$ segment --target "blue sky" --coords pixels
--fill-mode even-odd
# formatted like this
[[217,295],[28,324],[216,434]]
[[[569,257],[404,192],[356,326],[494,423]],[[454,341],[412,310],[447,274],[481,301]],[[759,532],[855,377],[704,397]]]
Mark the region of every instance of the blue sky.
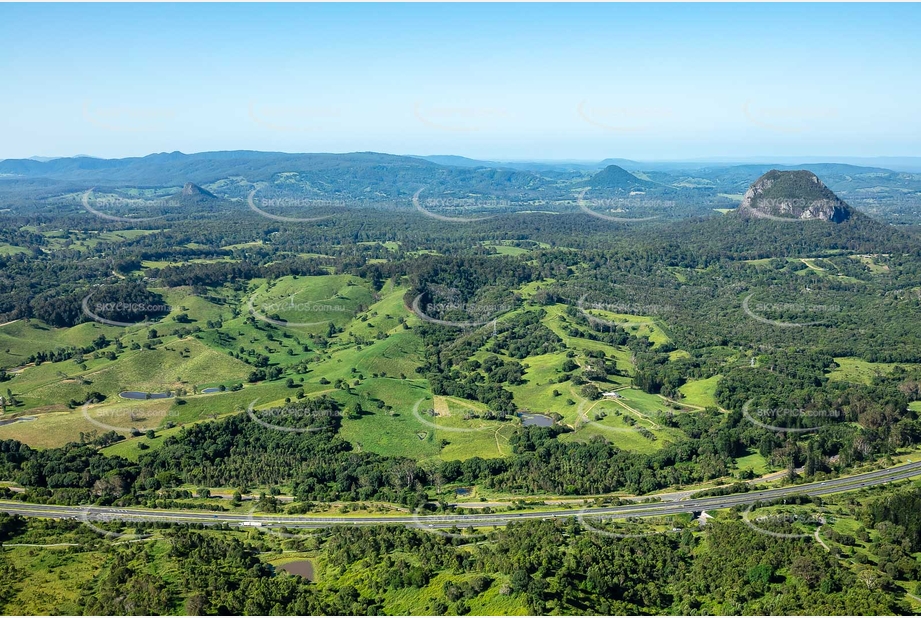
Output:
[[153,152],[246,149],[315,152],[379,151],[403,154],[452,154],[491,159],[594,159],[617,157],[649,160],[777,155],[921,156],[921,6],[833,4],[709,5],[667,4],[357,5],[1,5],[0,19],[0,158],[85,154],[107,157],[138,156]]

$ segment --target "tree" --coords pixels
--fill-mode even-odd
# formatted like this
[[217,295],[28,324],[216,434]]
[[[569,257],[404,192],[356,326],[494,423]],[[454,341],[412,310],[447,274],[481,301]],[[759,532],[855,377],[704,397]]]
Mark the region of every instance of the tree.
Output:
[[345,415],[347,419],[354,420],[360,419],[364,411],[359,401],[354,401],[349,404],[346,410],[346,414]]
[[585,398],[593,401],[601,398],[601,393],[599,389],[593,384],[584,384],[580,390],[580,394]]
[[523,569],[519,569],[513,573],[510,579],[510,585],[513,592],[520,593],[527,591],[531,580],[531,578],[527,571]]

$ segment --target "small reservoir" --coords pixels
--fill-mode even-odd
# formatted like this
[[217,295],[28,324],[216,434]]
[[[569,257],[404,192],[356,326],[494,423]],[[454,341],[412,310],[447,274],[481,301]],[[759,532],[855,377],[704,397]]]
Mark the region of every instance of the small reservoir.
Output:
[[119,396],[126,399],[137,400],[164,399],[172,398],[173,396],[172,392],[154,393],[150,393],[134,391],[126,391],[119,393]]
[[548,427],[552,426],[554,422],[552,418],[543,414],[521,413],[520,416],[523,426],[531,426]]

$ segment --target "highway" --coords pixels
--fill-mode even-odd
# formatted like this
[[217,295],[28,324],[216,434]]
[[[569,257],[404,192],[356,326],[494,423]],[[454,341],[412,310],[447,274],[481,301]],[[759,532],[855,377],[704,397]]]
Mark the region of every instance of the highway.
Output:
[[921,476],[921,462],[914,462],[880,470],[826,481],[744,493],[667,502],[657,502],[593,508],[525,511],[516,513],[472,514],[408,515],[337,517],[223,513],[87,506],[44,505],[5,500],[0,501],[0,512],[33,517],[103,521],[188,523],[211,525],[257,525],[262,527],[319,528],[341,525],[377,525],[396,524],[427,528],[501,526],[518,520],[576,517],[616,519],[670,515],[728,508],[797,495],[820,496],[856,490]]

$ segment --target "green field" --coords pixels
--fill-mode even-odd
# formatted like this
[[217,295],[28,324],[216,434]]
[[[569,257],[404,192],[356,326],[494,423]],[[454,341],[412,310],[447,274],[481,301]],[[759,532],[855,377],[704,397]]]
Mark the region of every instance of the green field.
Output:
[[84,361],[85,369],[73,362],[47,363],[25,369],[12,382],[14,392],[22,397],[26,404],[24,410],[64,404],[71,399],[79,399],[91,390],[112,397],[123,391],[161,392],[183,388],[191,392],[198,385],[224,380],[243,380],[249,368],[243,362],[213,350],[194,338],[186,338],[156,349],[125,350],[114,362],[101,357]]
[[890,267],[885,264],[881,264],[878,262],[879,256],[875,255],[849,255],[848,257],[852,259],[858,260],[866,266],[871,273],[876,275],[888,273],[890,271]]
[[101,243],[118,243],[132,240],[147,235],[155,233],[159,230],[125,230],[101,232],[97,231],[86,231],[70,229],[66,230],[62,229],[51,230],[45,229],[39,231],[46,241],[48,250],[60,250],[64,249],[77,250],[91,250]]
[[691,405],[703,407],[719,407],[715,395],[717,386],[721,377],[720,375],[716,375],[709,378],[701,380],[693,380],[686,383],[678,389],[684,396],[681,402]]
[[0,243],[0,255],[13,255],[23,253],[29,253],[29,250],[26,248],[12,245],[4,243]]
[[[3,551],[12,568],[28,573],[28,577],[5,593],[9,595],[8,602],[13,602],[19,615],[45,615],[52,613],[63,615],[80,615],[82,609],[79,603],[83,586],[90,583],[99,573],[105,561],[104,553],[83,549],[75,551],[73,547],[60,546],[43,548],[19,547],[4,548]],[[81,539],[65,539],[57,535],[51,538],[35,539],[42,543],[54,544]]]
[[253,290],[249,300],[256,311],[265,316],[296,325],[307,324],[306,328],[314,328],[315,323],[324,326],[331,321],[337,326],[344,326],[364,307],[373,303],[373,295],[362,280],[349,275],[331,275],[329,276],[295,277],[284,277],[263,285]]
[[70,328],[53,328],[40,321],[23,319],[0,326],[0,365],[9,368],[25,364],[29,356],[38,352],[53,349],[57,347],[86,346],[102,333],[111,338],[118,335],[121,328],[90,322]]
[[[417,402],[424,400],[423,411],[435,405],[427,384],[416,372],[423,359],[422,342],[414,330],[420,322],[403,304],[407,287],[388,285],[374,293],[363,280],[349,275],[283,277],[269,283],[260,281],[243,294],[220,288],[204,296],[183,287],[157,290],[171,307],[171,313],[155,325],[120,328],[90,322],[68,329],[53,329],[35,321],[19,321],[0,327],[0,350],[8,349],[5,365],[23,364],[32,353],[57,347],[87,346],[101,334],[124,345],[113,360],[106,357],[112,346],[83,356],[80,362],[45,363],[23,368],[8,385],[22,404],[9,412],[28,419],[0,427],[0,438],[17,438],[35,446],[54,446],[113,427],[128,439],[107,449],[134,460],[142,451],[139,445],[159,446],[163,432],[174,433],[180,426],[243,411],[251,401],[258,400],[257,407],[282,404],[299,389],[308,396],[329,393],[344,406],[357,401],[366,412],[359,420],[343,419],[341,435],[359,450],[424,460],[504,457],[510,453],[508,438],[521,421],[464,421],[464,410],[483,410],[478,402],[439,398],[437,407],[446,413],[430,418],[412,413]],[[524,384],[509,386],[519,410],[562,416],[562,423],[579,428],[573,436],[580,440],[600,431],[613,435],[617,443],[629,450],[653,451],[672,437],[651,420],[667,403],[660,397],[629,388],[615,407],[643,424],[664,441],[652,443],[614,417],[603,421],[617,428],[613,432],[584,421],[578,407],[584,401],[570,382],[558,383],[567,354],[563,351],[525,358]],[[544,323],[561,338],[582,366],[587,362],[586,352],[602,350],[627,376],[611,375],[601,390],[629,387],[633,365],[630,350],[568,335],[564,305],[549,305]],[[293,380],[293,389],[280,380],[246,383],[254,367],[243,360],[265,356],[270,366],[287,367],[284,376]],[[659,342],[668,341],[663,330],[638,316],[615,316],[636,325],[628,328]],[[117,395],[123,391],[160,392],[168,390],[181,395],[168,400],[126,401]],[[106,398],[87,407],[88,420],[79,405],[72,409],[66,404],[72,400],[82,401],[88,392],[101,392]],[[128,429],[158,429],[158,438],[132,437]],[[198,394],[202,389],[221,386],[229,389],[217,394]],[[520,292],[526,298],[541,286],[532,283]],[[158,334],[151,349],[146,348],[153,329]],[[319,346],[315,337],[329,335],[326,346]],[[191,327],[202,330],[192,336],[180,332]],[[490,354],[485,348],[473,356],[481,360]],[[246,384],[241,392],[228,390],[236,384]],[[339,383],[348,384],[348,390],[333,387]],[[207,323],[220,323],[220,328],[208,328]],[[330,323],[339,331],[329,336]]]
[[836,357],[834,360],[839,366],[828,373],[829,380],[833,380],[867,384],[870,384],[875,375],[885,375],[891,372],[894,367],[899,364],[893,363],[872,363],[857,358],[847,357]]
[[[0,341],[10,347],[4,365],[15,366],[28,360],[24,356],[54,347],[87,346],[101,333],[111,340],[120,337],[126,347],[111,361],[102,352],[85,355],[81,364],[71,361],[27,366],[6,384],[23,404],[7,412],[35,419],[0,426],[0,437],[13,437],[38,446],[55,446],[78,438],[81,432],[105,431],[65,404],[92,391],[103,393],[106,400],[89,407],[90,416],[108,419],[107,426],[148,428],[163,426],[166,422],[186,423],[244,409],[255,398],[263,405],[282,402],[294,393],[280,381],[249,384],[243,391],[194,395],[203,388],[243,383],[253,367],[230,355],[242,348],[266,355],[272,364],[283,366],[307,360],[307,372],[293,374],[296,387],[309,394],[333,390],[319,381],[359,381],[358,393],[372,401],[381,400],[394,409],[409,410],[419,398],[415,392],[419,385],[400,381],[400,376],[414,377],[421,355],[420,342],[411,328],[405,329],[399,321],[417,322],[403,307],[404,288],[387,287],[374,296],[360,280],[346,276],[286,278],[276,281],[265,298],[295,295],[296,302],[315,303],[333,301],[350,307],[345,315],[322,315],[343,329],[325,350],[318,350],[299,327],[281,327],[248,318],[245,298],[204,299],[181,287],[160,291],[174,311],[154,327],[162,334],[153,349],[130,349],[130,345],[148,342],[148,326],[121,328],[89,322],[70,329],[53,329],[35,321],[19,321],[0,327]],[[160,392],[185,390],[182,406],[173,399],[169,410],[147,411],[155,402],[121,400],[117,394],[123,391]],[[394,449],[390,444],[391,436],[416,433],[392,426],[388,416],[378,451],[393,450],[409,456],[419,450],[418,438]],[[180,312],[189,315],[188,324],[203,327],[207,321],[223,320],[223,328],[181,338],[170,333],[182,326],[174,320]],[[348,424],[344,431],[358,445],[369,440],[357,437]],[[135,438],[113,449],[136,449]],[[378,435],[369,420],[360,433]],[[436,456],[439,449],[431,447],[429,455]],[[342,395],[345,402],[355,396]]]
[[761,476],[771,471],[764,457],[759,453],[754,451],[750,451],[750,454],[736,459],[736,465],[739,471],[750,470],[757,476]]

